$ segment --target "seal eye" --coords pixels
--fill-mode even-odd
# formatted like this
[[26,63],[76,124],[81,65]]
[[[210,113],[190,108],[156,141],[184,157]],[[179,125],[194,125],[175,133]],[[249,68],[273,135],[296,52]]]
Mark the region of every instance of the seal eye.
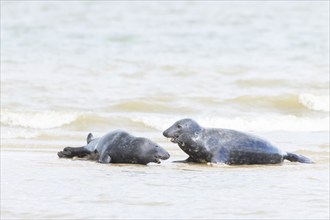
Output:
[[178,124],[177,127],[177,128],[182,129],[183,128],[182,125]]

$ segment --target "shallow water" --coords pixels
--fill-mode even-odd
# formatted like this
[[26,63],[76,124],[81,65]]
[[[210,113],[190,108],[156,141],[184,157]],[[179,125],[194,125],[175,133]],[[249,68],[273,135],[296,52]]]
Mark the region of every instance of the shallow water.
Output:
[[2,158],[2,214],[3,218],[83,219],[147,218],[174,219],[194,219],[207,218],[226,219],[230,218],[244,219],[326,219],[329,215],[329,174],[328,157],[313,155],[318,163],[314,165],[304,165],[286,162],[282,165],[270,166],[237,166],[215,165],[193,165],[170,163],[174,160],[183,159],[179,156],[173,155],[171,159],[159,165],[151,164],[147,166],[139,165],[130,165],[100,164],[90,161],[58,159],[56,155],[56,150],[42,149],[3,149],[1,154]]
[[[131,218],[230,219],[329,219],[329,214],[329,46],[329,2],[298,2],[128,2],[49,2],[1,1],[1,218],[50,219]],[[187,157],[178,147],[162,136],[162,132],[179,118],[192,117],[203,126],[236,129],[263,137],[286,151],[300,153],[313,159],[317,164],[309,165],[286,162],[276,166],[252,166],[192,165],[171,163]],[[171,158],[161,164],[137,165],[103,165],[91,161],[58,159],[56,153],[66,146],[82,146],[89,131],[98,137],[113,129],[123,129],[135,135],[148,137],[169,151]]]

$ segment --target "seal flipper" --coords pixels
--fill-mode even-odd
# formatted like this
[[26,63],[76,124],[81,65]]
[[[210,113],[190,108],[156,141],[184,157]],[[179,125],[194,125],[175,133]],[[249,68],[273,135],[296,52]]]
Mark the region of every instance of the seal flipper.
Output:
[[292,162],[297,162],[304,163],[313,164],[314,162],[308,158],[304,156],[297,154],[287,152],[287,156],[286,154],[283,158],[288,160]]
[[173,163],[189,163],[198,162],[196,161],[190,157],[189,157],[185,160],[177,161],[173,161]]
[[111,159],[112,158],[108,155],[110,154],[104,154],[102,155],[101,155],[98,161],[100,163],[110,163]]
[[88,144],[92,141],[93,137],[94,137],[92,133],[89,133],[87,137],[87,144]]
[[92,153],[84,147],[65,147],[63,150],[63,151],[58,152],[58,157],[63,158],[72,158],[76,156],[79,157],[83,157],[88,155]]
[[229,153],[227,149],[223,147],[221,147],[214,155],[211,159],[211,162],[214,163],[222,163],[226,164],[230,163],[229,157]]

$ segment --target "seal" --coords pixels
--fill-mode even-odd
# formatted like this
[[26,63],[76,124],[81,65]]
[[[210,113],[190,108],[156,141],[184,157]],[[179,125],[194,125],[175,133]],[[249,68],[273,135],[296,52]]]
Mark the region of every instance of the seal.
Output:
[[88,134],[87,139],[87,144],[81,147],[65,147],[62,151],[58,152],[58,157],[63,158],[74,158],[72,157],[86,158],[92,160],[96,160],[101,163],[120,163],[143,164],[145,165],[151,162],[160,163],[160,160],[165,160],[170,157],[169,153],[164,149],[155,143],[148,139],[143,137],[136,137],[132,135],[125,131],[120,130],[116,130],[106,134],[100,138],[94,138],[91,133]]
[[170,127],[163,132],[163,135],[168,138],[171,138],[171,142],[177,143],[182,150],[190,156],[185,160],[176,162],[217,163],[222,163],[230,165],[259,164],[277,164],[282,163],[284,159],[286,159],[292,162],[309,163],[313,163],[310,159],[304,156],[283,151],[279,149],[267,141],[255,136],[242,132],[234,130],[217,128],[204,128],[195,121],[188,118],[177,121]]

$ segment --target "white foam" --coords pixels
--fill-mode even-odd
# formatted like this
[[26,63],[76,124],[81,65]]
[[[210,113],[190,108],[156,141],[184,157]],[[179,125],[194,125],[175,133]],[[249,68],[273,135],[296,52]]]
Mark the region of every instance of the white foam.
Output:
[[42,129],[47,129],[60,127],[64,125],[68,124],[76,120],[79,114],[75,113],[59,112],[53,111],[40,111],[36,112],[30,111],[14,112],[5,110],[1,110],[1,124],[9,126],[14,126],[27,128]]
[[1,132],[1,138],[4,139],[25,138],[24,139],[34,138],[38,136],[41,133],[37,131],[32,129],[20,128],[16,128],[2,127]]
[[179,117],[165,117],[167,118],[160,116],[134,116],[136,117],[132,118],[132,121],[140,123],[142,123],[147,126],[150,127],[154,128],[160,131],[162,131],[166,129],[166,128],[170,126],[176,121],[182,119]]
[[299,97],[299,102],[311,110],[318,111],[329,112],[330,110],[330,97],[328,96],[320,96],[309,94],[301,94]]
[[329,117],[321,118],[317,118],[299,117],[291,115],[263,115],[265,116],[253,117],[248,117],[238,118],[240,117],[232,118],[210,118],[200,119],[200,124],[206,127],[220,127],[232,129],[254,131],[329,131]]
[[[262,115],[264,116],[252,117],[236,117],[232,118],[218,117],[196,117],[195,119],[198,123],[204,127],[208,127],[223,128],[233,129],[245,131],[329,131],[329,117],[319,118],[299,117],[291,115]],[[139,116],[132,119],[135,121],[144,123],[147,127],[152,127],[160,131],[163,131],[173,124],[176,121],[182,118],[178,117],[166,117],[147,116]]]

